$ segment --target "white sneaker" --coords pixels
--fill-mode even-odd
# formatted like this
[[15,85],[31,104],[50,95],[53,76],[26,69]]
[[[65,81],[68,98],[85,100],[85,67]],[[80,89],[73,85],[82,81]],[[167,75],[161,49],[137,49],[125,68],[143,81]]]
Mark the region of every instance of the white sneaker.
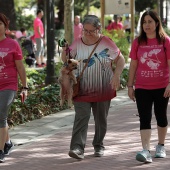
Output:
[[157,145],[156,147],[155,158],[165,158],[166,156],[166,152],[164,146],[160,145]]
[[152,161],[152,157],[149,151],[147,150],[143,150],[139,152],[138,152],[136,156],[136,160],[142,162],[147,163],[151,163]]

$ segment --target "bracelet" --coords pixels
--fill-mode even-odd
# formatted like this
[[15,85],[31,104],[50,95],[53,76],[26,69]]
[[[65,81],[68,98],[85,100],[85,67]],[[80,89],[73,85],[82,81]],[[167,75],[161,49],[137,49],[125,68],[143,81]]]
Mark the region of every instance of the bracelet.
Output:
[[133,86],[126,86],[129,88],[133,88]]
[[22,87],[22,90],[28,90],[30,88],[26,87]]

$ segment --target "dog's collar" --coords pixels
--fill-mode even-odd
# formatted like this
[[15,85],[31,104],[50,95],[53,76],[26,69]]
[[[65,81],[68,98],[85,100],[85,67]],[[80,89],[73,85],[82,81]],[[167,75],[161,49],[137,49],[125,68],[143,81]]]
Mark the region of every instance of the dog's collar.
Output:
[[[68,63],[66,61],[63,65],[63,67],[68,67]],[[68,74],[72,71],[74,70],[71,70],[67,69],[70,71],[66,74]]]
[[63,65],[63,67],[67,67],[68,65],[68,63],[66,61]]

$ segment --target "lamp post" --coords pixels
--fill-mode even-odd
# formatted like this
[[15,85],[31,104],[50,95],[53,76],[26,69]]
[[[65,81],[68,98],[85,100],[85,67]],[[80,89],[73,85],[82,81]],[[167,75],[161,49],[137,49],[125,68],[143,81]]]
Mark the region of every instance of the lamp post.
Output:
[[44,0],[45,2],[45,6],[46,20],[46,24],[47,32],[46,30],[47,44],[47,75],[45,81],[45,83],[46,85],[51,84],[56,82],[57,78],[55,74],[55,65],[54,58],[55,50],[54,33],[54,1],[52,0]]

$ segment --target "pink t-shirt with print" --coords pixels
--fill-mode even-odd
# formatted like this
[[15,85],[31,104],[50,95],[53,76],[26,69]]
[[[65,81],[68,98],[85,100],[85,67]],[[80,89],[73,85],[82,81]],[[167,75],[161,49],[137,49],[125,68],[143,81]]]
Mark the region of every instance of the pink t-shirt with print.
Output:
[[170,39],[168,36],[163,44],[159,44],[156,38],[150,39],[148,39],[147,45],[138,45],[137,39],[135,39],[132,45],[131,51],[130,54],[130,58],[134,60],[138,60],[138,66],[136,71],[135,82],[135,88],[149,89],[153,89],[164,88],[168,85],[169,79],[169,69],[168,65],[167,60],[170,60]]
[[[111,88],[111,86],[110,82],[112,78],[114,75],[112,67],[112,62],[119,56],[120,52],[120,51],[113,41],[107,37],[104,36],[95,50],[83,74],[81,81],[80,90],[80,94],[78,97],[74,98],[74,101],[89,102],[98,102],[110,100],[116,96],[116,91]],[[91,45],[87,45],[83,42],[81,38],[79,38],[74,41],[70,47],[70,52],[72,57],[78,60],[81,60],[77,70],[75,70],[75,75],[80,75],[81,72],[88,59],[89,56],[95,45],[95,44]]]
[[0,41],[0,90],[17,90],[18,88],[18,75],[15,63],[15,60],[22,60],[22,52],[20,47],[17,41],[14,40],[10,38],[5,38],[4,40]]
[[[40,38],[44,36],[44,30],[43,23],[40,18],[39,19],[38,17],[34,19],[34,25],[33,23],[34,29],[34,38]],[[38,32],[38,27],[40,27],[40,29],[41,37]]]

